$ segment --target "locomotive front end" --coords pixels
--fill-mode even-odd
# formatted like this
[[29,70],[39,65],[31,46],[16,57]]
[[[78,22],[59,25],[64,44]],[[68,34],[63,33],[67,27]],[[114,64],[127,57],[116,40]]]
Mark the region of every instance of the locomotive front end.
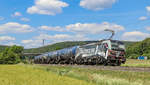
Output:
[[121,63],[125,63],[126,62],[125,53],[125,46],[123,42],[114,40],[112,40],[110,41],[111,45],[109,50],[108,48],[108,60],[110,60],[112,64],[113,63],[114,63],[118,65],[121,65]]

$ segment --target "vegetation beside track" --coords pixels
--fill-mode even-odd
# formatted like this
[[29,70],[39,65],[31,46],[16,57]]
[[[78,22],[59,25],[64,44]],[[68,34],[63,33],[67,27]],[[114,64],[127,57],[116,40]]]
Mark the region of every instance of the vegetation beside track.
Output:
[[79,80],[74,78],[72,78],[65,76],[61,76],[50,71],[49,71],[42,69],[36,69],[38,68],[34,66],[18,65],[1,65],[0,68],[0,84],[3,85],[95,85],[91,83],[87,83],[87,82],[83,80]]
[[0,45],[0,52],[1,52],[10,46]]
[[0,84],[3,85],[149,85],[150,83],[150,76],[148,72],[133,72],[115,71],[110,71],[98,70],[86,69],[76,68],[61,66],[45,66],[31,65],[27,65],[22,64],[18,65],[0,65]]
[[140,56],[147,56],[148,59],[150,59],[150,38],[148,38],[144,40],[139,42],[133,43],[128,46],[127,45],[126,52],[126,56],[127,58],[136,59]]
[[150,67],[150,60],[145,60],[131,59],[127,59],[126,63],[121,65],[122,66],[135,67]]
[[21,58],[22,52],[24,48],[20,46],[14,46],[16,45],[9,47],[5,48],[1,53],[0,51],[0,64],[16,64],[21,62]]

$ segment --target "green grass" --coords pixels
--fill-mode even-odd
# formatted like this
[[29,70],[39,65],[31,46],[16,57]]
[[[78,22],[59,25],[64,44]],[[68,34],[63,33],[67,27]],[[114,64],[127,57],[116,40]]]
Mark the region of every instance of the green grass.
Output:
[[22,65],[0,65],[0,85],[150,85],[150,77],[149,72],[135,72],[117,71],[109,71],[99,70],[85,69],[69,67],[61,66],[46,66],[30,65],[26,65],[20,64]]
[[32,66],[28,66],[14,65],[1,65],[0,68],[0,85],[92,85],[92,83],[88,83],[85,81],[72,78],[70,78],[66,76],[61,76],[53,73],[49,71],[33,68]]
[[122,66],[126,66],[137,67],[150,67],[150,60],[143,60],[131,59],[127,59],[127,61],[124,65],[123,63]]
[[73,78],[86,81],[88,82],[92,82],[91,81],[97,85],[150,85],[150,76],[148,72],[134,72],[118,71],[110,71],[98,70],[84,69],[76,68],[68,67],[52,66],[47,66],[46,69],[57,74],[63,73],[63,76],[67,76]]

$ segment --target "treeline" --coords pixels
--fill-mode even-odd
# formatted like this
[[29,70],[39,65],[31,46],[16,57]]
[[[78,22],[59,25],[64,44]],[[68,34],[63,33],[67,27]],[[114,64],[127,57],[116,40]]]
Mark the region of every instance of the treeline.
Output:
[[126,54],[127,58],[137,59],[137,57],[142,56],[147,56],[149,60],[150,58],[150,38],[148,38],[142,41],[138,42],[137,42],[128,46],[126,50]]
[[0,52],[0,64],[16,64],[20,62],[21,62],[21,58],[22,52],[24,49],[23,47],[19,46],[13,46],[11,47],[7,47],[3,50]]

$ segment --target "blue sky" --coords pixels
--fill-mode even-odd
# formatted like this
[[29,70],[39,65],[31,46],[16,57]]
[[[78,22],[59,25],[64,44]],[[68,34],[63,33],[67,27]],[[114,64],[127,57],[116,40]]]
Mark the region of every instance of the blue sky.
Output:
[[116,34],[113,39],[122,40],[137,41],[142,40],[150,36],[150,23],[149,25],[150,17],[150,0],[0,0],[0,44],[5,45],[15,45],[13,44],[25,46],[25,48],[31,48],[38,47],[42,46],[42,40],[44,39],[46,40],[45,45],[50,44],[58,42],[67,41],[91,40],[98,40],[110,37],[110,34],[102,30],[106,29],[110,29],[115,30]]

